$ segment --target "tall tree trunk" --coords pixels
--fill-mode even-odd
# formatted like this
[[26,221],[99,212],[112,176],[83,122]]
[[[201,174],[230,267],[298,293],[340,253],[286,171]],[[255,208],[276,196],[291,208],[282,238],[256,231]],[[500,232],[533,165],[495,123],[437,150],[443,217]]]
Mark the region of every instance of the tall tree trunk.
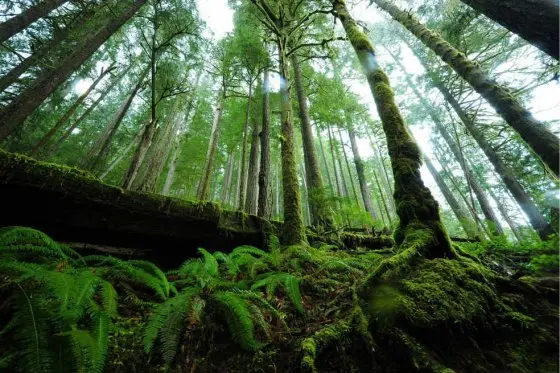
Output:
[[108,175],[124,158],[130,151],[134,145],[138,142],[143,131],[144,126],[142,126],[137,134],[125,149],[113,160],[109,166],[99,177],[101,180],[105,179]]
[[285,39],[279,37],[278,44],[280,74],[280,78],[283,82],[280,88],[281,116],[281,155],[284,217],[283,232],[282,238],[285,245],[292,245],[299,244],[306,241],[301,206],[301,198],[297,173],[297,166],[295,153],[294,136],[294,126],[292,114],[291,99],[291,89],[289,67],[287,59],[285,47],[287,43]]
[[462,190],[456,178],[451,171],[446,165],[445,160],[441,157],[441,153],[438,148],[434,148],[434,155],[437,161],[441,165],[442,169],[441,174],[443,178],[447,177],[453,186],[454,189],[461,198],[467,207],[472,217],[475,221],[479,232],[479,236],[483,241],[485,238],[482,233],[483,231],[490,238],[492,235],[487,226],[479,219],[478,210],[472,192],[471,180],[466,180],[466,187],[468,190],[469,196]]
[[[420,150],[408,131],[397,106],[394,101],[394,96],[387,76],[381,69],[376,59],[374,49],[369,39],[351,17],[345,5],[344,0],[333,0],[334,11],[341,22],[351,43],[354,48],[369,83],[383,126],[386,137],[395,180],[395,198],[400,222],[394,234],[396,243],[400,247],[409,249],[401,252],[409,260],[410,250],[418,250],[422,254],[428,257],[451,257],[455,256],[453,249],[440,217],[438,204],[428,189],[424,185],[420,176],[421,158]],[[366,282],[366,288],[374,282],[386,269],[374,272]],[[422,238],[418,237],[421,231]]]
[[55,68],[49,69],[43,73],[35,80],[33,84],[19,95],[7,106],[0,111],[0,142],[4,140],[12,131],[23,124],[24,122],[41,103],[100,47],[100,46],[136,13],[147,0],[134,0],[117,18],[110,20],[98,30],[89,38],[75,47],[73,51],[66,56]]
[[245,212],[252,215],[257,215],[258,182],[259,166],[259,132],[258,123],[255,121],[253,125],[252,137],[249,160],[249,165],[247,181],[247,188],[245,202]]
[[428,157],[424,156],[424,162],[446,200],[454,214],[460,223],[469,239],[475,239],[478,237],[478,233],[476,229],[476,223],[471,219],[469,217],[457,200],[445,182],[443,178],[434,166]]
[[557,0],[461,0],[466,4],[495,21],[551,56],[558,60],[559,56],[559,6]]
[[333,182],[331,178],[329,167],[328,163],[323,144],[320,133],[319,129],[316,125],[317,137],[317,139],[319,143],[323,162],[324,163],[325,171],[330,191],[332,196],[336,195],[335,194],[333,186]]
[[103,70],[99,76],[83,94],[79,96],[75,102],[47,133],[40,139],[32,149],[30,153],[31,155],[35,155],[44,144],[49,141],[56,132],[57,131],[66,124],[79,107],[89,95],[107,74],[114,69],[114,64],[105,70]]
[[520,234],[518,225],[514,222],[510,215],[509,211],[507,211],[505,204],[501,202],[493,191],[491,186],[487,186],[487,191],[490,196],[495,202],[501,215],[502,215],[510,228],[517,241],[522,241],[522,235]]
[[220,200],[222,205],[225,206],[227,203],[229,193],[228,193],[231,181],[232,170],[233,166],[234,158],[234,152],[229,152],[227,158],[224,177],[224,181]]
[[393,224],[392,223],[392,217],[389,211],[388,205],[384,195],[382,186],[380,185],[379,178],[375,169],[376,168],[375,161],[372,169],[375,182],[378,189],[382,204],[383,207],[387,218],[387,222],[389,227],[392,228]]
[[201,181],[197,193],[198,200],[207,200],[209,196],[210,184],[210,180],[212,173],[216,149],[217,149],[220,131],[220,127],[224,104],[224,92],[220,92],[220,95],[218,99],[218,105],[215,111],[209,144],[204,168]]
[[294,81],[297,95],[299,110],[299,115],[301,128],[305,166],[308,184],[308,199],[313,225],[318,228],[324,228],[330,231],[334,226],[334,220],[332,211],[327,202],[323,181],[319,168],[316,151],[314,145],[312,129],[307,101],[307,96],[303,86],[303,79],[298,56],[294,53],[291,57]]
[[112,82],[110,84],[107,88],[103,90],[99,96],[82,114],[65,132],[57,141],[56,143],[45,152],[45,158],[49,158],[59,149],[62,144],[78,126],[103,100],[109,92],[111,92],[113,89],[122,79],[128,72],[132,66],[131,64],[121,75]]
[[269,185],[270,173],[270,97],[269,74],[268,70],[265,70],[263,80],[263,90],[262,123],[262,127],[260,135],[261,151],[259,176],[258,185],[259,183],[258,210],[257,215],[262,218],[269,219],[271,214],[269,198],[269,193],[270,189]]
[[[168,121],[162,123],[162,128],[159,128],[159,135],[155,137],[155,139],[150,147],[149,154],[144,162],[146,166],[144,176],[135,189],[141,191],[154,193],[156,191],[157,183],[162,173],[169,155],[169,150],[171,146],[174,135],[176,134],[180,125],[180,114],[177,113],[177,103]],[[175,102],[179,101],[176,97]]]
[[560,145],[558,137],[546,128],[544,124],[536,120],[528,110],[524,108],[508,89],[499,85],[495,80],[491,79],[483,69],[476,63],[471,61],[462,53],[455,48],[435,32],[427,28],[409,13],[402,11],[386,0],[373,0],[379,7],[386,11],[440,57],[464,79],[483,97],[491,104],[499,115],[511,126],[550,169],[555,175],[559,176],[560,156]]
[[[377,220],[378,218],[373,206],[373,202],[371,198],[371,192],[367,183],[364,170],[364,163],[359,153],[356,137],[356,134],[354,129],[350,123],[348,123],[348,132],[352,149],[354,162],[362,195],[363,201],[366,211],[370,214],[373,219]],[[377,178],[374,170],[374,176],[377,180]],[[388,216],[389,220],[390,218],[389,214]]]
[[302,194],[302,204],[304,220],[304,223],[306,226],[311,224],[311,215],[309,203],[309,191],[307,181],[307,175],[306,170],[302,162],[299,165],[301,175],[303,175],[302,180],[301,190]]
[[335,152],[333,139],[330,126],[327,126],[329,141],[331,155],[333,167],[333,171],[337,188],[338,195],[341,197],[344,197],[344,192],[342,188],[341,184],[339,180],[339,175],[337,171]]
[[243,138],[241,158],[241,173],[242,177],[240,183],[238,202],[238,210],[243,211],[245,208],[246,186],[247,180],[247,166],[246,157],[248,141],[249,133],[250,114],[252,95],[252,82],[249,86],[249,91],[247,99],[246,108]]
[[[361,206],[358,195],[355,185],[353,176],[351,170],[349,159],[346,150],[344,142],[342,136],[342,131],[343,130],[339,129],[338,134],[339,134],[339,138],[345,161],[346,167],[348,171],[348,174],[353,194],[356,204],[359,209],[361,209]],[[372,206],[373,215],[375,215],[375,213]],[[371,213],[371,212],[366,209],[366,211]]]
[[24,10],[17,15],[0,24],[0,45],[13,36],[20,32],[39,19],[45,17],[53,10],[67,2],[69,0],[44,0]]
[[123,103],[112,122],[109,125],[88,152],[86,157],[84,160],[84,165],[86,169],[94,171],[106,157],[113,138],[132,103],[132,102],[139,90],[147,74],[147,69],[141,75],[137,83],[127,98]]

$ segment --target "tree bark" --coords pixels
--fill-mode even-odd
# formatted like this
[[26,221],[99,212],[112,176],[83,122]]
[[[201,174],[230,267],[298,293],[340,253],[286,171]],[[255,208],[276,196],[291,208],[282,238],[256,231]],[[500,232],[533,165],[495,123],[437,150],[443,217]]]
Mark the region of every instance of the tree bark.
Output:
[[[373,202],[371,198],[371,192],[367,183],[364,171],[364,163],[360,156],[357,144],[355,131],[350,123],[348,131],[352,150],[354,162],[357,174],[364,205],[366,210],[371,216],[373,219],[377,220],[378,218],[373,206]],[[389,214],[387,218],[390,218]],[[374,173],[374,177],[377,178],[375,175]]]
[[250,112],[252,96],[252,83],[249,86],[249,91],[247,99],[245,118],[243,137],[242,149],[241,158],[241,176],[240,184],[238,200],[238,210],[243,211],[245,208],[246,186],[247,180],[247,166],[246,157],[248,141],[249,134]]
[[440,174],[435,168],[430,159],[424,156],[424,162],[446,200],[454,214],[460,223],[469,239],[476,239],[478,236],[475,223],[467,214],[463,209],[449,188]]
[[220,92],[220,95],[218,99],[218,105],[215,111],[209,144],[204,168],[201,181],[197,193],[198,200],[207,200],[209,196],[210,186],[210,180],[212,173],[215,154],[218,144],[221,120],[223,112],[224,102],[224,92]]
[[[414,250],[427,257],[455,257],[454,251],[440,217],[438,204],[428,189],[424,185],[420,175],[421,159],[420,150],[408,131],[394,99],[394,95],[387,76],[381,69],[376,59],[374,49],[370,41],[350,15],[343,0],[333,0],[334,9],[358,57],[367,79],[381,119],[386,137],[395,180],[395,199],[400,222],[394,234],[395,241],[399,247]],[[376,281],[383,271],[376,271],[366,282],[365,287]]]
[[299,60],[295,52],[291,57],[294,81],[297,95],[299,110],[299,114],[302,136],[303,148],[308,188],[308,201],[313,225],[318,228],[330,230],[334,227],[334,220],[332,212],[327,201],[322,177],[319,168],[316,151],[314,145],[312,129],[307,102],[307,96],[303,86],[303,80]]
[[258,184],[259,184],[258,207],[257,215],[265,219],[270,219],[271,213],[269,198],[269,193],[270,189],[269,185],[270,173],[270,98],[269,75],[268,70],[265,70],[263,80],[263,95],[262,118],[262,127],[260,135],[261,151],[259,177]]
[[335,194],[333,186],[333,182],[331,178],[329,167],[328,163],[323,144],[320,133],[319,129],[316,125],[317,137],[317,139],[319,143],[323,162],[324,163],[325,171],[330,191],[332,196],[336,195]]
[[41,74],[32,85],[15,98],[11,103],[0,111],[0,142],[4,140],[12,131],[23,124],[24,122],[41,103],[81,65],[111,36],[137,12],[147,0],[134,0],[134,2],[129,6],[116,18],[109,21],[98,30],[89,38],[74,48],[73,52],[69,53],[54,69],[50,69]]
[[252,215],[257,215],[258,184],[259,162],[258,158],[259,154],[259,132],[258,123],[254,121],[253,128],[251,146],[250,150],[249,163],[247,182],[247,188],[245,202],[245,212]]
[[74,103],[66,112],[56,123],[37,143],[32,149],[30,153],[31,155],[35,155],[44,144],[49,141],[52,137],[62,126],[66,124],[79,107],[89,95],[96,87],[107,74],[114,69],[114,64],[105,70],[103,70],[99,76],[83,94],[79,96],[77,100]]
[[512,32],[517,34],[531,44],[558,60],[559,56],[559,6],[557,0],[463,0],[461,1],[503,26]]
[[373,0],[379,7],[388,13],[398,22],[406,28],[451,67],[494,107],[497,113],[515,130],[534,152],[553,173],[558,176],[560,171],[560,145],[558,137],[546,128],[544,124],[536,120],[528,110],[524,108],[508,89],[499,85],[495,80],[491,79],[483,69],[476,63],[471,61],[462,53],[455,48],[438,34],[427,28],[409,13],[402,11],[386,0]]
[[0,24],[0,45],[13,36],[20,32],[39,19],[45,17],[53,10],[59,7],[69,0],[44,0],[29,8],[24,10],[19,14]]

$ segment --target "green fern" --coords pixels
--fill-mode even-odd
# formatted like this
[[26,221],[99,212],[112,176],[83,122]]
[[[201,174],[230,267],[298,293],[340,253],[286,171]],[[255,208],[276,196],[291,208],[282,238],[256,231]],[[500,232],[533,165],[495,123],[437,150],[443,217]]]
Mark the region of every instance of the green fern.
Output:
[[261,345],[255,340],[254,333],[254,326],[250,311],[247,302],[237,294],[231,291],[222,291],[215,294],[212,297],[218,306],[228,326],[232,339],[242,347],[243,349],[251,351],[257,349]]
[[265,287],[267,295],[270,296],[275,292],[278,286],[282,286],[284,291],[299,312],[303,314],[304,310],[301,293],[299,286],[299,282],[296,277],[288,273],[268,273],[263,275],[263,278],[256,282],[254,284],[250,289],[254,290]]

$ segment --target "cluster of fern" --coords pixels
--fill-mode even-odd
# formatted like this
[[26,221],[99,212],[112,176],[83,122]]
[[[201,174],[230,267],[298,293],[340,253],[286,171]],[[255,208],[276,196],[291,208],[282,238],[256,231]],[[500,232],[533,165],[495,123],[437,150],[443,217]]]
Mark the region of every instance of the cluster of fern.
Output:
[[57,243],[39,231],[22,227],[0,228],[0,321],[0,346],[7,347],[0,359],[0,371],[21,372],[76,372],[99,373],[103,371],[108,348],[108,336],[114,319],[117,315],[118,302],[117,289],[123,294],[151,293],[147,299],[159,297],[164,301],[175,290],[161,271],[151,263],[143,261],[123,261],[115,258],[100,256],[81,256],[73,250]]
[[[161,360],[170,367],[190,334],[220,325],[227,329],[234,344],[247,351],[256,351],[281,336],[291,338],[291,329],[306,320],[342,318],[351,311],[355,286],[364,278],[381,256],[375,252],[345,253],[325,245],[319,249],[309,246],[280,247],[277,237],[272,237],[268,252],[249,246],[238,247],[228,254],[218,251],[212,253],[199,248],[199,257],[188,260],[177,269],[166,273],[150,262],[138,260],[125,261],[109,256],[97,255],[83,256],[71,249],[54,241],[39,231],[21,227],[0,228],[0,295],[3,300],[0,304],[0,346],[11,346],[0,359],[0,371],[27,372],[102,372],[107,358],[109,337],[120,310],[129,310],[131,303],[147,311],[147,322],[142,331],[144,352]],[[302,291],[308,293],[304,299]]]

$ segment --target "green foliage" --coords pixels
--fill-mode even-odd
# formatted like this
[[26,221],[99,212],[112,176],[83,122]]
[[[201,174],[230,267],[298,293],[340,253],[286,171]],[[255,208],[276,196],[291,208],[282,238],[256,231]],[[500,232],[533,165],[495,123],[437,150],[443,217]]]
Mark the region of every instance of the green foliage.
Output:
[[[165,295],[167,280],[160,270],[150,263],[139,261],[126,262],[114,258],[92,256],[83,258],[71,249],[60,245],[44,234],[31,228],[9,227],[0,229],[0,272],[4,281],[0,286],[0,294],[8,299],[13,315],[0,335],[0,344],[10,347],[2,361],[13,372],[103,372],[108,348],[108,336],[112,328],[112,320],[117,317],[118,295],[113,284],[121,288],[124,282],[142,284],[146,287],[156,287],[161,295]],[[103,263],[103,266],[88,267],[86,263]]]

